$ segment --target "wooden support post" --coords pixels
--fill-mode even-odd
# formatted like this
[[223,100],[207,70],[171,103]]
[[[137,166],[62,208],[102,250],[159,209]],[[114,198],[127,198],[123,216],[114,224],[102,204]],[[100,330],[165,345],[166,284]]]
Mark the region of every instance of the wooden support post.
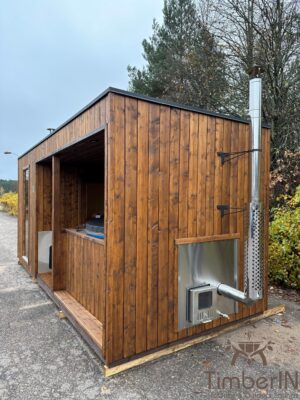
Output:
[[61,231],[60,214],[61,216],[61,201],[60,186],[61,188],[60,179],[60,159],[56,156],[52,156],[52,260],[53,290],[64,290],[64,276],[63,261],[61,255],[62,248]]
[[36,208],[35,219],[35,251],[34,266],[33,281],[36,282],[36,279],[39,271],[38,270],[38,233],[40,229],[39,228],[41,224],[40,222],[42,218],[41,213],[41,202],[43,202],[43,172],[42,174],[43,168],[41,165],[37,163],[35,168],[36,174],[35,197],[36,201],[35,210]]

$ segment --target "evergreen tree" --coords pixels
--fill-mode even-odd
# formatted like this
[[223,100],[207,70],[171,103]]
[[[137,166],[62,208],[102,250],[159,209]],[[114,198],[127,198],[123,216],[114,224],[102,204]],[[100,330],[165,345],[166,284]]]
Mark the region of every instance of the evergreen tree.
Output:
[[200,18],[194,0],[165,0],[163,10],[163,22],[160,26],[154,19],[153,26],[153,33],[149,40],[145,39],[142,43],[146,62],[146,66],[141,69],[129,66],[128,69],[130,80],[129,88],[135,92],[216,110],[224,110],[225,96],[227,88],[225,69],[225,57],[218,47],[214,37]]
[[4,180],[0,179],[0,195],[7,192],[17,192],[18,187],[18,182],[15,180]]

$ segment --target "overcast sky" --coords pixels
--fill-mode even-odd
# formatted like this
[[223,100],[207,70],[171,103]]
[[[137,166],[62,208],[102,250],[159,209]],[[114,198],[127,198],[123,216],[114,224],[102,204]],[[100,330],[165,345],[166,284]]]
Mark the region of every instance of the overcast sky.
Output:
[[47,127],[57,127],[89,102],[109,86],[128,89],[127,64],[143,66],[141,41],[151,35],[153,17],[161,21],[163,0],[6,0],[1,0],[0,23],[0,179],[17,179],[17,157],[2,154],[9,149],[19,155],[47,135]]

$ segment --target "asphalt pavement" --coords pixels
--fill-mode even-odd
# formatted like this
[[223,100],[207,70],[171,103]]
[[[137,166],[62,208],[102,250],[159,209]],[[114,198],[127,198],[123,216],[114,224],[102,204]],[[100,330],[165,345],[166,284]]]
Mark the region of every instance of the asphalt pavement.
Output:
[[181,399],[300,399],[300,305],[273,297],[269,301],[273,305],[285,302],[286,312],[222,335],[216,339],[194,346],[174,354],[125,372],[111,378],[104,378],[99,360],[67,321],[58,319],[56,315],[57,308],[17,262],[16,255],[17,220],[0,211],[0,400],[76,399],[80,400],[91,399],[133,400],[138,399]]

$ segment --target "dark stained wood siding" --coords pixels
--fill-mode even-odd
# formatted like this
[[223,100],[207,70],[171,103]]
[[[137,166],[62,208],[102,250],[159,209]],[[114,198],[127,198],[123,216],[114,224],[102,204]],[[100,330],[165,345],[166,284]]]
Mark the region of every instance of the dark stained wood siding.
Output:
[[125,216],[125,233],[124,244],[125,248],[124,257],[124,298],[127,299],[124,305],[124,357],[135,353],[135,324],[136,316],[135,312],[136,296],[136,273],[137,251],[136,247],[137,239],[137,194],[136,190],[137,182],[137,144],[138,116],[137,99],[125,98],[125,163]]
[[56,156],[52,156],[52,268],[53,290],[63,290],[65,287],[65,272],[62,247],[62,237],[61,232],[62,228],[61,223],[61,210],[62,206],[61,197],[61,174],[60,159]]
[[37,202],[37,217],[36,215],[37,223],[37,231],[48,231],[52,229],[52,169],[51,165],[47,164],[38,164],[36,174],[37,185],[36,189],[38,201]]
[[65,276],[65,290],[71,294],[74,298],[102,323],[104,324],[105,320],[105,282],[106,276],[104,258],[104,244],[102,244],[96,239],[82,237],[76,233],[66,232],[61,234],[63,243],[64,264]]
[[[249,197],[249,156],[244,156],[223,165],[216,152],[244,150],[249,148],[249,126],[246,124],[152,104],[138,100],[131,104],[121,96],[112,94],[111,123],[109,128],[108,165],[108,238],[107,267],[108,271],[107,290],[107,315],[106,357],[108,364],[216,326],[228,322],[220,320],[177,332],[177,249],[174,243],[175,238],[211,236],[231,233],[240,235],[239,258],[239,286],[243,289],[244,213],[232,214],[221,219],[217,204],[228,204],[233,207],[245,207]],[[263,158],[262,178],[263,202],[267,200],[268,164],[267,158],[269,130],[263,128]],[[266,299],[250,309],[241,306],[237,314],[231,316],[231,321],[264,310]]]
[[[40,184],[40,174],[36,174],[37,162],[43,158],[56,152],[61,148],[99,128],[107,123],[110,114],[106,112],[106,107],[109,102],[110,94],[93,106],[60,130],[54,135],[50,137],[19,159],[18,168],[20,201],[19,199],[19,211],[18,248],[18,257],[31,275],[36,276],[37,270],[37,226],[42,226],[35,211],[41,204],[41,197],[37,198],[36,193],[40,193],[39,182]],[[30,212],[29,235],[29,265],[26,265],[22,259],[22,251],[23,235],[22,220],[23,182],[22,184],[23,169],[30,165],[30,208],[34,211]],[[46,221],[43,230],[50,226],[51,215],[43,217]],[[51,198],[52,195],[51,190],[44,194]],[[50,173],[50,170],[44,174]],[[45,199],[46,202],[50,200]]]
[[147,211],[148,193],[148,173],[149,169],[148,162],[148,154],[149,132],[149,104],[144,102],[138,102],[138,120],[137,143],[137,185],[136,189],[137,201],[137,240],[136,244],[137,248],[136,271],[136,305],[135,309],[136,327],[135,326],[136,333],[135,342],[136,352],[140,352],[145,351],[147,339],[147,296],[144,295],[147,292],[148,278],[147,268],[146,268],[148,256],[148,215]]
[[[45,200],[36,202],[36,161],[48,155],[106,123],[105,160],[105,211],[106,237],[101,257],[84,242],[70,238],[63,233],[64,249],[73,249],[68,258],[69,266],[80,256],[90,268],[93,263],[94,271],[86,276],[78,266],[77,277],[72,275],[72,268],[66,267],[66,283],[68,290],[104,324],[105,337],[103,351],[107,364],[112,363],[228,322],[222,320],[177,332],[177,262],[178,254],[174,239],[232,234],[240,234],[239,281],[240,289],[243,289],[243,246],[245,226],[243,212],[221,218],[216,206],[221,203],[236,207],[244,207],[249,198],[249,156],[244,156],[221,165],[217,152],[249,149],[249,126],[244,123],[206,115],[110,93],[110,94],[19,160],[19,175],[27,164],[31,167],[30,193],[30,208],[49,202],[50,190],[44,192]],[[268,202],[268,182],[270,133],[268,129],[263,129],[262,168],[261,186],[263,200],[266,206]],[[38,222],[34,213],[30,215],[30,261],[28,269],[34,274],[31,261],[36,259],[36,226],[49,227],[50,215],[45,215],[42,222]],[[91,287],[96,262],[103,259],[104,276],[98,293],[91,297],[85,288]],[[239,312],[231,316],[231,321],[264,310],[267,306],[267,294],[264,299],[251,308],[240,306]],[[19,257],[21,257],[22,223],[20,218],[19,241]],[[47,180],[47,172],[39,172],[37,176]],[[64,222],[74,217],[63,214]],[[267,237],[268,215],[267,211],[265,223]],[[19,182],[21,199],[23,183]],[[88,256],[92,250],[93,262]],[[74,209],[74,216],[80,218]],[[264,246],[267,252],[267,239]]]
[[118,96],[111,96],[110,107],[110,121],[107,134],[108,139],[107,154],[107,205],[106,260],[107,275],[106,286],[106,339],[105,350],[106,354],[114,355],[117,360],[123,358],[124,333],[124,263],[125,259],[124,254],[125,228],[125,131],[125,101],[124,97]]

